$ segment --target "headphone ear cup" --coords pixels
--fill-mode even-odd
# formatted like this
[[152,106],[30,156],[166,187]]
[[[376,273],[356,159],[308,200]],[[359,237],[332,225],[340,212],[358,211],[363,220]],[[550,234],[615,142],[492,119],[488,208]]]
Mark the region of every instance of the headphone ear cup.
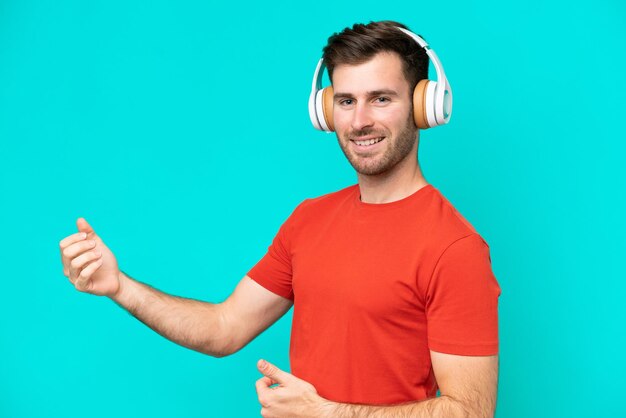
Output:
[[431,127],[428,123],[427,112],[426,93],[428,85],[430,81],[426,79],[421,79],[417,84],[414,91],[413,96],[413,113],[414,119],[416,126],[420,129],[427,129]]
[[322,100],[323,108],[323,116],[325,120],[330,132],[334,131],[333,109],[334,103],[333,105],[334,99],[334,91],[332,86],[329,86],[323,89],[323,96]]
[[317,91],[315,99],[315,108],[316,116],[322,131],[331,132],[334,130],[333,117],[333,97],[334,95],[333,88],[330,86],[318,91]]

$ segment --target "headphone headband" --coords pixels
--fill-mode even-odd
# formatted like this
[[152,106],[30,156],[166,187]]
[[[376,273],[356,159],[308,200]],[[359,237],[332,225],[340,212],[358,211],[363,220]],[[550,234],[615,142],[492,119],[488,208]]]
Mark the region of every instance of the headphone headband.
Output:
[[[309,98],[309,113],[313,124],[316,129],[321,130],[328,130],[323,128],[315,109],[316,103],[315,104],[317,92],[321,90],[322,80],[322,74],[325,68],[326,68],[322,58],[319,59],[314,75],[311,91]],[[323,112],[320,116],[323,118]]]
[[435,89],[436,100],[442,104],[441,115],[437,115],[437,119],[442,121],[441,125],[447,123],[451,114],[451,89],[447,79],[442,65],[436,53],[430,47],[422,37],[404,28],[396,27],[416,41],[425,51],[434,65],[437,76],[437,83]]

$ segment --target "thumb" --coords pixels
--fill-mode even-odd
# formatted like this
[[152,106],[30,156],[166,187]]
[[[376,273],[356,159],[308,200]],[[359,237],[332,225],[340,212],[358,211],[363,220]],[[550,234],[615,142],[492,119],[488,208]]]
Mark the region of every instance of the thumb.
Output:
[[257,362],[257,367],[261,373],[265,376],[270,378],[275,382],[281,384],[287,383],[294,376],[281,370],[274,365],[262,359]]
[[83,218],[82,217],[77,219],[77,226],[79,231],[82,232],[86,233],[88,236],[88,238],[92,238],[96,235],[93,229],[89,223]]

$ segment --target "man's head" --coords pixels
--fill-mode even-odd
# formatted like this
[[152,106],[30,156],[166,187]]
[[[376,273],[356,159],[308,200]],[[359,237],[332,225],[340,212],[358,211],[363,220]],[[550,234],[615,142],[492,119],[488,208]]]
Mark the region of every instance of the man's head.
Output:
[[408,29],[405,25],[392,21],[380,21],[367,24],[355,24],[350,28],[346,28],[342,31],[329,37],[327,45],[323,49],[323,59],[332,84],[334,70],[337,65],[353,65],[362,64],[381,52],[395,52],[402,60],[402,70],[412,92],[420,79],[428,79],[428,57],[425,51],[411,38],[397,29],[397,27]]
[[428,77],[428,58],[424,50],[412,39],[395,27],[406,27],[396,22],[385,21],[355,25],[329,37],[323,56],[334,89],[333,108],[333,119],[339,143],[344,153],[357,172],[366,175],[377,175],[387,172],[407,158],[414,158],[417,147],[417,128],[414,124],[412,98],[414,89],[418,81]]

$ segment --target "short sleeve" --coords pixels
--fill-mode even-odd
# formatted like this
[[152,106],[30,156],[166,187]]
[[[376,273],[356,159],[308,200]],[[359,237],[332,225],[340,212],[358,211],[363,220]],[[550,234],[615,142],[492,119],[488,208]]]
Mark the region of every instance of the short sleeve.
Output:
[[450,354],[476,356],[498,354],[498,298],[500,294],[500,288],[492,271],[488,244],[477,234],[472,234],[456,241],[447,247],[437,262],[427,289],[426,310],[429,348],[434,351]]
[[249,271],[247,275],[262,286],[272,292],[287,299],[295,300],[292,287],[292,261],[290,243],[293,230],[292,223],[297,210],[297,207],[287,220],[283,223],[264,257]]

